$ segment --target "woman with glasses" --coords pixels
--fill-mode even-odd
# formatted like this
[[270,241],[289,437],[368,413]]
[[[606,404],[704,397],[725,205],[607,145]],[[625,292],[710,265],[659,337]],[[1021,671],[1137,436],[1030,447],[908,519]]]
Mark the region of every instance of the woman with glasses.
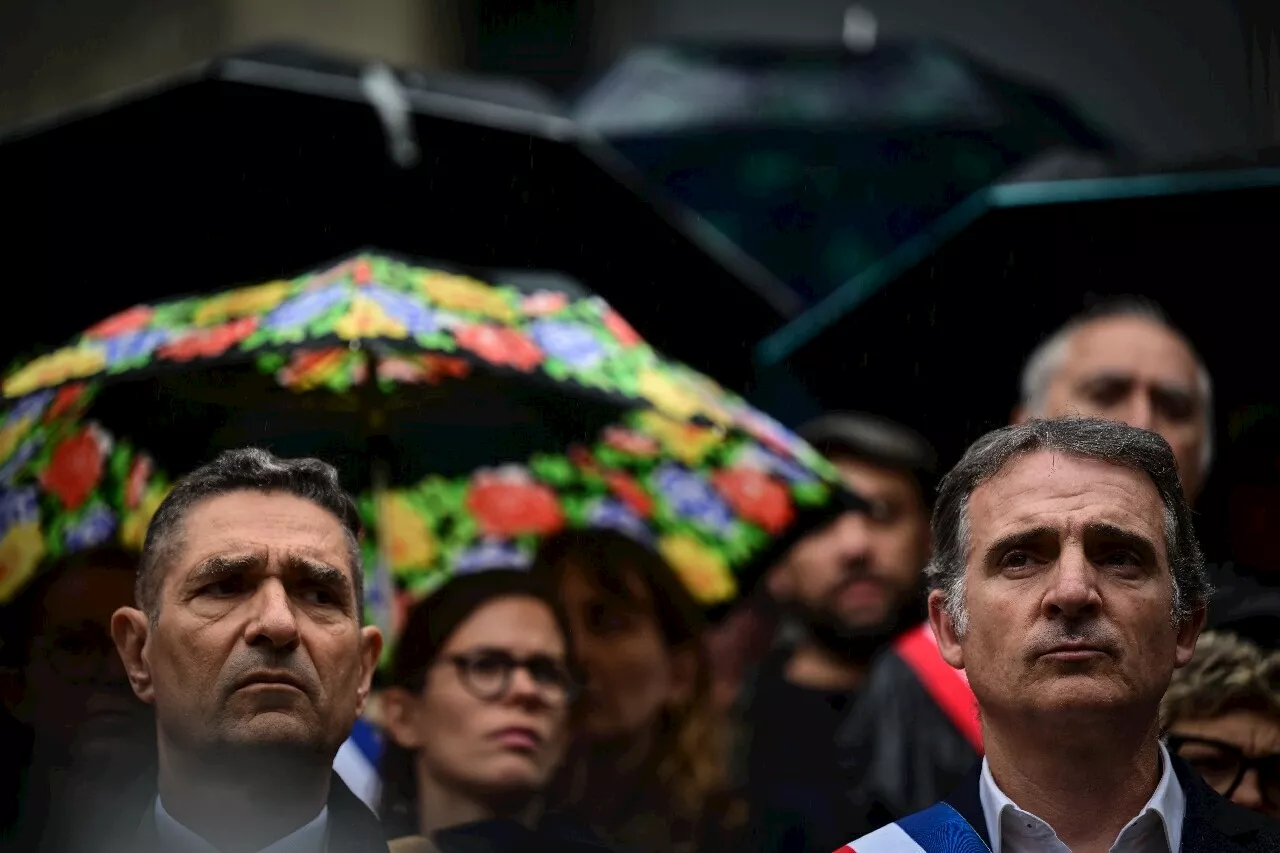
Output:
[[382,722],[391,738],[383,757],[382,817],[396,853],[476,853],[543,850],[588,851],[605,849],[585,832],[542,811],[543,789],[564,758],[578,682],[573,674],[566,622],[556,604],[527,573],[494,569],[455,578],[412,609],[395,651],[390,686],[381,697]]
[[1169,749],[1194,767],[1211,787],[1240,805],[1272,817],[1280,817],[1280,653],[1266,653],[1253,644],[1228,633],[1206,632],[1198,641],[1194,657],[1186,667],[1176,671],[1161,706],[1161,719]]
[[745,806],[726,791],[723,723],[714,705],[710,675],[702,642],[703,615],[686,588],[661,555],[623,534],[607,530],[568,531],[542,544],[532,572],[555,585],[569,617],[575,651],[588,679],[582,703],[579,745],[554,786],[555,801],[619,847],[634,853],[691,853],[742,849]]

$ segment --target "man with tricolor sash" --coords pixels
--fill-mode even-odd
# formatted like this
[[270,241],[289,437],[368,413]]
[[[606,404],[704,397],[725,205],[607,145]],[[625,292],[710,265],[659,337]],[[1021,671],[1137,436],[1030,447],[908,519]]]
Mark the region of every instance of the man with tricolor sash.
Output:
[[956,785],[980,754],[981,744],[974,701],[963,676],[943,661],[925,619],[923,570],[930,554],[930,506],[937,477],[935,452],[924,438],[904,427],[873,416],[847,413],[829,415],[803,426],[800,433],[835,464],[850,487],[866,501],[868,510],[849,512],[795,544],[771,573],[769,586],[786,615],[777,646],[746,681],[738,706],[744,740],[738,751],[755,821],[761,828],[757,846],[768,853],[827,853],[843,840],[932,803]]
[[1190,767],[1169,753],[1159,737],[1158,706],[1173,671],[1191,660],[1211,590],[1173,453],[1160,435],[1126,425],[1093,419],[1034,420],[990,433],[975,443],[941,483],[932,518],[934,552],[928,568],[930,624],[945,662],[964,669],[980,710],[985,757],[946,800],[858,838],[840,850],[856,853],[981,853],[1237,853],[1280,850],[1280,825],[1233,805],[1210,789]]

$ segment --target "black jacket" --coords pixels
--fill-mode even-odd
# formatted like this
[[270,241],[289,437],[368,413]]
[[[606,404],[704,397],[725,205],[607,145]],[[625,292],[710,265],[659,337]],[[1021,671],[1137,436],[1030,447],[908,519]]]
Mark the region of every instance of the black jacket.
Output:
[[435,848],[441,853],[611,853],[612,848],[584,828],[569,820],[557,817],[548,817],[533,831],[514,821],[497,820],[483,821],[449,828],[436,833],[433,838]]
[[[68,853],[131,853],[165,853],[159,848],[155,824],[155,784],[153,778],[148,785],[131,792],[119,805],[114,816],[107,816],[101,825],[103,830],[89,847],[77,847]],[[327,853],[387,853],[387,844],[380,824],[371,810],[352,793],[336,772],[331,776],[327,822],[328,834]],[[227,815],[227,820],[235,820],[235,815]]]
[[[1280,853],[1280,823],[1239,807],[1217,794],[1183,761],[1175,756],[1173,762],[1175,773],[1186,797],[1186,810],[1184,819],[1180,853]],[[991,844],[979,795],[980,764],[971,770],[962,784],[946,801],[974,828],[987,846]]]

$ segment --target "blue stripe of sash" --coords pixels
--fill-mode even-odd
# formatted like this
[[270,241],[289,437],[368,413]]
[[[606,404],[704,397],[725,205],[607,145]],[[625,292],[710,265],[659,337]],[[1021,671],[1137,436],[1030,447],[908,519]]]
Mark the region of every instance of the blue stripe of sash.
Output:
[[973,827],[950,805],[940,802],[924,810],[897,821],[897,825],[917,844],[927,853],[990,853],[989,849]]

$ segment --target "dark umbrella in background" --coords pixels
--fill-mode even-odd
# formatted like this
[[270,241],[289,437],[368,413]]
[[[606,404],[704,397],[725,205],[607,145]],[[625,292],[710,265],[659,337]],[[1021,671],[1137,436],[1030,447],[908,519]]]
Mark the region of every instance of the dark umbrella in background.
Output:
[[[649,333],[656,347],[738,388],[751,376],[749,346],[797,310],[799,302],[784,285],[677,205],[649,195],[617,154],[555,113],[549,101],[529,87],[450,76],[408,74],[297,48],[276,47],[220,58],[181,74],[43,122],[15,129],[0,141],[0,182],[13,217],[0,238],[9,286],[23,290],[21,334],[8,336],[0,356],[10,358],[35,341],[58,340],[125,304],[290,276],[367,245],[484,268],[559,270],[586,282]],[[708,326],[699,321],[733,304],[735,322]]]
[[[1158,301],[1200,352],[1213,379],[1219,445],[1229,444],[1233,423],[1251,410],[1280,402],[1274,367],[1277,318],[1270,292],[1275,269],[1275,237],[1280,221],[1280,168],[1218,171],[995,186],[981,192],[879,264],[854,279],[757,347],[758,364],[775,396],[763,402],[797,421],[821,409],[855,404],[915,426],[934,442],[945,465],[956,461],[968,443],[989,429],[1006,424],[1017,401],[1019,374],[1030,350],[1064,321],[1100,297],[1141,295]],[[1224,446],[1199,504],[1198,530],[1212,550],[1220,542],[1224,481],[1231,447]]]
[[970,193],[1042,155],[1060,157],[1064,152],[1089,165],[1119,154],[1115,145],[1051,94],[1005,76],[950,47],[930,41],[809,47],[707,43],[674,44],[638,50],[624,59],[576,101],[570,115],[585,127],[601,133],[644,173],[787,281],[808,303],[817,300],[909,238]]

